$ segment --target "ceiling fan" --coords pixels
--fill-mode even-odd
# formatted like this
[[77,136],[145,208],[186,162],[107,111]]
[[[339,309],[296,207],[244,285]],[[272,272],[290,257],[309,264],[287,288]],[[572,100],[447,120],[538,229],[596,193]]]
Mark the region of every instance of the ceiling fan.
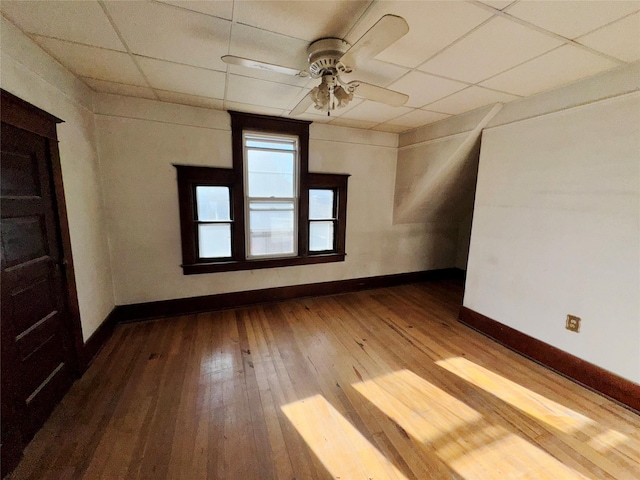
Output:
[[291,111],[291,115],[301,115],[313,104],[317,110],[329,113],[334,109],[346,106],[353,98],[354,94],[367,99],[393,106],[401,106],[409,99],[408,95],[357,80],[345,81],[340,75],[352,73],[356,58],[372,58],[410,31],[407,22],[401,17],[393,15],[384,15],[361,38],[352,45],[340,38],[322,38],[311,43],[307,49],[309,66],[307,70],[301,70],[231,55],[220,57],[225,63],[302,77],[321,78],[321,83],[310,91]]

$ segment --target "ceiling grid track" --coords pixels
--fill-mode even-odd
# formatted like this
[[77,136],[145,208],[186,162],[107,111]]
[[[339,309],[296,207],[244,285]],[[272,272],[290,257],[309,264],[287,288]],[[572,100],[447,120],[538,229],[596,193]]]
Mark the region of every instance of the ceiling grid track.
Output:
[[[119,2],[108,0],[87,1],[77,8],[69,1],[60,1],[55,9],[44,2],[24,2],[5,0],[0,7],[3,16],[93,91],[215,109],[232,109],[287,117],[302,113],[302,118],[321,123],[394,133],[401,133],[498,102],[505,103],[545,92],[632,63],[640,58],[627,39],[640,15],[640,1],[612,2],[610,7],[598,6],[598,2],[576,2],[574,7],[563,7],[519,1],[496,3],[468,0],[461,2],[386,2],[379,0],[361,0],[356,3],[340,0],[319,8],[316,2],[257,2],[254,6],[237,1],[184,4],[175,1]],[[330,111],[330,118],[312,107],[301,110],[300,102],[325,83],[320,76],[307,82],[257,71],[225,65],[223,56],[246,55],[260,65],[261,51],[275,65],[296,65],[301,70],[304,46],[326,37],[344,39],[355,44],[386,15],[408,19],[411,32],[399,47],[394,40],[381,50],[360,50],[360,54],[371,55],[360,61],[353,53],[349,60],[363,86],[349,105]],[[384,105],[384,97],[375,98],[364,92],[370,87],[411,96],[409,105]],[[382,27],[370,38],[374,40],[389,33]],[[346,74],[346,83],[355,77]],[[337,79],[342,72],[332,72]]]
[[[565,44],[580,48],[588,52],[614,62],[621,66],[626,63],[616,58],[594,49],[558,34],[550,31],[531,23],[509,14],[508,12],[497,10],[477,0],[470,0],[470,3],[486,10],[492,10],[495,14],[497,16],[501,17],[555,39],[564,42]],[[508,7],[505,10],[509,9],[513,4]],[[583,35],[589,34],[588,32]],[[620,19],[615,20],[619,21]]]
[[152,91],[154,95],[156,100],[160,101],[160,98],[155,89],[151,85],[146,75],[140,66],[136,59],[134,55],[113,19],[109,13],[103,1],[104,0],[98,0],[98,4],[99,4],[110,23],[116,34],[122,43],[126,51],[133,62],[146,83],[148,88]]

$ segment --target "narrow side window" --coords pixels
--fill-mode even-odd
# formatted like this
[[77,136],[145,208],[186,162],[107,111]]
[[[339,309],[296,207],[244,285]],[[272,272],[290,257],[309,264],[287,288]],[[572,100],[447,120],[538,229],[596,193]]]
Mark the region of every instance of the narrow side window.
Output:
[[231,189],[226,186],[195,185],[196,212],[198,259],[232,258],[231,237],[232,226],[231,209]]

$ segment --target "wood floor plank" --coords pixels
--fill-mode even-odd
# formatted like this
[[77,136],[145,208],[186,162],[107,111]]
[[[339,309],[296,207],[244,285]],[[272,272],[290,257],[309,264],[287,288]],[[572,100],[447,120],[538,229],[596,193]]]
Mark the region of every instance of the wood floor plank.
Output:
[[223,479],[237,480],[386,479],[414,480],[531,478],[540,479],[634,480],[640,477],[640,416],[494,343],[456,321],[463,288],[457,281],[435,281],[326,297],[309,298],[119,326],[82,379],[75,384],[27,449],[11,480],[42,479]]

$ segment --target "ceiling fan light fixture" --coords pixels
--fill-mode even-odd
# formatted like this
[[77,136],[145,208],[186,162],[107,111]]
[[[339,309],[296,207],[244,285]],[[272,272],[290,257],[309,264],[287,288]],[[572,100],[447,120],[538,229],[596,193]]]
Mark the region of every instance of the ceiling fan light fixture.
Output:
[[353,98],[353,92],[355,88],[347,84],[346,90],[341,84],[343,83],[337,75],[326,74],[322,78],[321,84],[315,87],[310,91],[309,95],[315,105],[315,109],[327,112],[329,114],[333,110],[347,106]]
[[337,102],[336,107],[341,108],[346,107],[353,98],[353,93],[346,90],[343,87],[339,86],[334,90],[334,95]]
[[328,111],[328,107],[330,103],[331,98],[331,94],[329,85],[324,81],[319,85],[313,88],[310,93],[311,99],[313,100],[316,109],[321,110]]

